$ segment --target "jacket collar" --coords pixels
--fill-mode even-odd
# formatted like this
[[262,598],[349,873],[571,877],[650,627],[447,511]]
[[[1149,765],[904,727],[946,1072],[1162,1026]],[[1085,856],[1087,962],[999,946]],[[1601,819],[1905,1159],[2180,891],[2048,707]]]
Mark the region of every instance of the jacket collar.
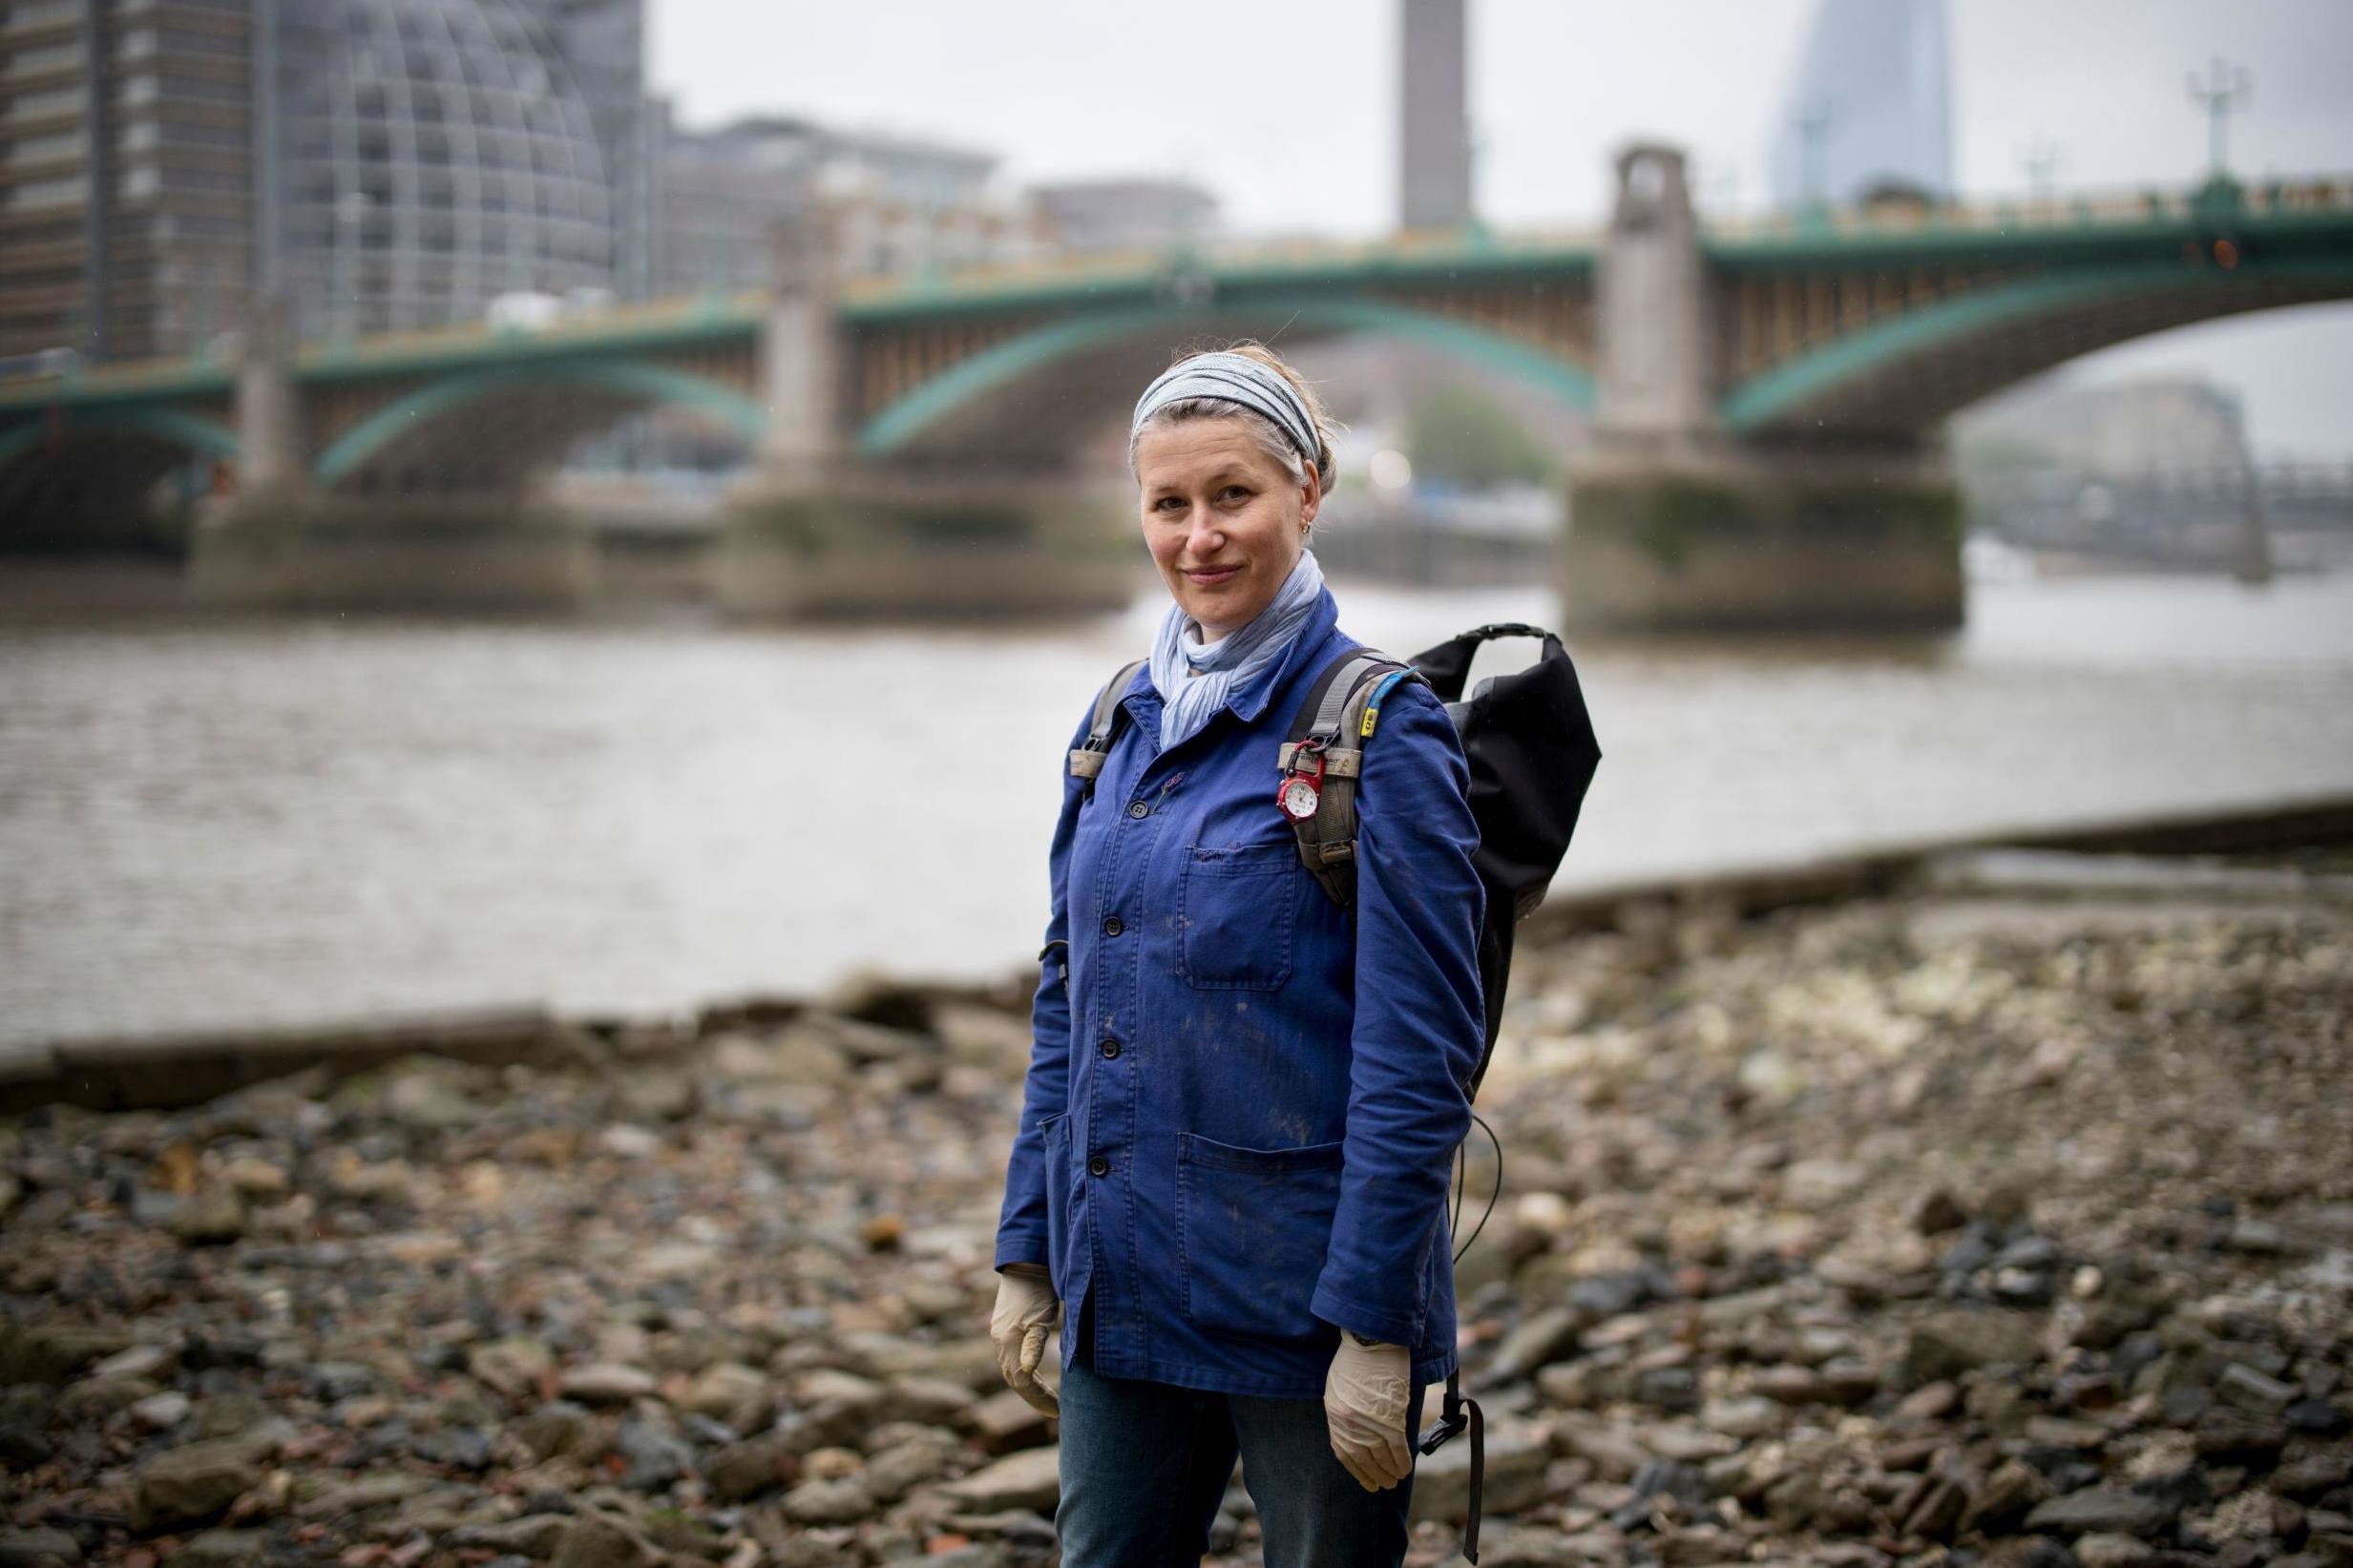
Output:
[[[1270,706],[1277,693],[1286,691],[1319,668],[1323,651],[1337,627],[1337,606],[1328,587],[1320,591],[1316,603],[1282,656],[1245,686],[1230,693],[1223,709],[1246,725],[1256,721]],[[1139,671],[1124,702],[1134,723],[1146,734],[1157,750],[1162,702],[1147,667]]]

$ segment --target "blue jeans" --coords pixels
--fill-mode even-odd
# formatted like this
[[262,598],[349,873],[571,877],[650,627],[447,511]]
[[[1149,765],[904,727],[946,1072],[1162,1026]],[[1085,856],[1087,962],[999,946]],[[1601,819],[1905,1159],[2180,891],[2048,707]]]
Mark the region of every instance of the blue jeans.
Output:
[[[1321,1400],[1275,1399],[1196,1390],[1157,1382],[1101,1376],[1091,1370],[1091,1294],[1083,1310],[1075,1358],[1060,1384],[1060,1501],[1055,1518],[1065,1568],[1195,1568],[1207,1551],[1209,1532],[1239,1455],[1263,1531],[1265,1568],[1397,1568],[1405,1554],[1412,1477],[1384,1492],[1367,1493],[1333,1454]],[[1418,1433],[1423,1392],[1418,1386],[1411,1395],[1406,1431]]]

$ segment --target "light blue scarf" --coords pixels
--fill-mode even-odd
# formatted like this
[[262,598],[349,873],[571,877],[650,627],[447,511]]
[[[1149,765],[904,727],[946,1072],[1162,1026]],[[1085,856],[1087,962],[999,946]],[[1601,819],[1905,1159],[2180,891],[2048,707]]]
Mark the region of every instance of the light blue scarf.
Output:
[[1149,676],[1163,700],[1161,745],[1166,750],[1200,731],[1233,693],[1281,657],[1318,603],[1325,581],[1313,553],[1305,549],[1270,604],[1253,618],[1214,644],[1204,646],[1187,634],[1192,621],[1180,605],[1172,604],[1160,626],[1149,659]]

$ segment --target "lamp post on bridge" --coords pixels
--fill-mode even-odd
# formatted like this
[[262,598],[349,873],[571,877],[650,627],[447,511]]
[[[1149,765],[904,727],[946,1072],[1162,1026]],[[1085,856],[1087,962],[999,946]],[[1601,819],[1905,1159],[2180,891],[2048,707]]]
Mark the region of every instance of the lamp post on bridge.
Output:
[[2217,180],[2226,178],[2226,130],[2229,114],[2244,105],[2252,91],[2251,74],[2242,67],[2228,66],[2220,56],[2215,56],[2203,80],[2194,72],[2188,78],[2189,98],[2203,109],[2209,120],[2211,178]]

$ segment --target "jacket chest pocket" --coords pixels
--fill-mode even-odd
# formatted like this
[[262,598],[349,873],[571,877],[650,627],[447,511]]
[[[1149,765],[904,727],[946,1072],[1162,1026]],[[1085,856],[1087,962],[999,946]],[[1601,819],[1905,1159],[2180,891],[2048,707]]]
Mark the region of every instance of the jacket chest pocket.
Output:
[[1323,1331],[1310,1304],[1326,1257],[1341,1182],[1344,1144],[1336,1142],[1275,1150],[1242,1149],[1191,1134],[1179,1134],[1178,1234],[1187,1319],[1201,1328],[1261,1337],[1304,1340]]
[[1303,871],[1296,843],[1288,839],[1278,844],[1217,847],[1197,845],[1187,850],[1179,895],[1181,974],[1198,989],[1278,990],[1291,978],[1296,893]]

